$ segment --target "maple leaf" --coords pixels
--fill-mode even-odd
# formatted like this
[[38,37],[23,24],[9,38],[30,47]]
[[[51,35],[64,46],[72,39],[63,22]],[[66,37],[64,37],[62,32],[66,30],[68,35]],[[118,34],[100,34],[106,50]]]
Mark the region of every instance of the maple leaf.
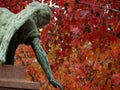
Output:
[[114,86],[119,86],[120,84],[120,74],[114,74],[112,77],[112,82]]
[[66,0],[60,0],[60,5],[62,5],[66,2],[63,2]]
[[78,27],[71,27],[71,29],[70,29],[72,33],[76,34],[80,33],[78,32],[80,31]]
[[[58,78],[60,77],[59,81],[63,83],[62,84],[65,90],[113,90],[119,90],[120,80],[119,69],[120,49],[119,51],[120,45],[120,39],[119,41],[120,35],[120,24],[119,1],[117,0],[112,0],[110,1],[108,0],[35,0],[41,2],[43,1],[49,4],[52,1],[52,5],[56,5],[54,9],[52,9],[53,17],[49,25],[43,28],[43,31],[40,33],[41,37],[41,43],[47,54],[51,65],[52,70],[54,71],[53,74]],[[33,80],[31,79],[37,80],[41,82],[41,89],[54,90],[54,88],[53,87],[48,85],[48,81],[47,80],[43,74],[43,72],[39,67],[38,63],[34,61],[35,59],[33,51],[28,47],[21,45],[20,46],[16,52],[16,57],[15,55],[16,63],[17,64],[22,64],[26,65],[26,73],[28,76],[32,76],[32,78],[29,77],[28,79]],[[24,9],[27,4],[33,1],[31,0],[1,0],[0,3],[0,7],[5,7],[11,10],[12,12],[17,13],[23,9]],[[58,26],[54,29],[55,24],[56,25]],[[58,44],[60,45],[58,48]],[[36,71],[36,69],[38,70],[40,71]]]
[[75,39],[71,41],[71,46],[75,46],[74,47],[78,45],[79,45],[80,42],[79,39]]

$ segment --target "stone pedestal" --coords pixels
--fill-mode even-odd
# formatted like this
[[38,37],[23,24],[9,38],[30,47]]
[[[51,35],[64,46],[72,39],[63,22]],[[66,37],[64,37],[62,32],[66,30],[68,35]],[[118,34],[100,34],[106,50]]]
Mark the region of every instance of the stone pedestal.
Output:
[[37,82],[26,81],[25,78],[25,70],[24,66],[20,66],[6,65],[0,65],[0,90],[39,90],[40,88],[40,84]]

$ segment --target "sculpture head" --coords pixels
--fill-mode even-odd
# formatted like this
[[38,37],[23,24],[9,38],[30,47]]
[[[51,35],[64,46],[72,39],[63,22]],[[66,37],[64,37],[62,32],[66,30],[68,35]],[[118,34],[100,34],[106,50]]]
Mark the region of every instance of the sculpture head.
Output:
[[43,4],[41,7],[42,8],[38,11],[36,13],[33,17],[34,21],[35,20],[37,27],[41,27],[47,24],[48,22],[49,24],[50,19],[52,16],[50,8],[46,5]]

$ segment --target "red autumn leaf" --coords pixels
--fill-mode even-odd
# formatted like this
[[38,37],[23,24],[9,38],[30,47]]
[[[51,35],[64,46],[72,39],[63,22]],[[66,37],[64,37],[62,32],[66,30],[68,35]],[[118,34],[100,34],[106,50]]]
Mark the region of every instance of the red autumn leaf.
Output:
[[119,86],[120,84],[120,74],[114,74],[112,78],[112,82],[114,86]]
[[83,90],[89,90],[91,89],[87,86],[83,86],[82,89]]
[[65,0],[60,0],[60,5],[63,5],[65,2]]
[[79,45],[80,41],[79,39],[75,39],[71,41],[71,46],[75,46],[74,47]]
[[71,32],[75,34],[78,34],[80,30],[79,29],[78,27],[71,27]]
[[[119,8],[120,5],[118,0],[112,0],[110,1],[108,0],[35,0],[41,2],[43,1],[49,4],[52,1],[53,9],[51,9],[52,11],[53,16],[49,24],[45,26],[43,30],[40,34],[41,43],[45,50],[48,56],[48,58],[51,64],[51,68],[53,72],[53,73],[56,77],[61,83],[64,89],[65,90],[108,90],[106,89],[115,90],[120,90],[120,76],[119,74],[120,70],[119,68],[120,64],[119,59],[120,61],[120,42],[119,38],[120,34],[120,15]],[[36,61],[35,54],[34,56],[33,50],[28,47],[21,45],[17,48],[15,59],[16,60],[16,64],[22,64],[26,65],[27,75],[31,76],[33,77],[28,79],[32,80],[36,80],[40,81],[41,85],[41,89],[54,90],[59,90],[49,85],[47,80],[43,74],[43,72]],[[33,1],[31,0],[1,0],[0,3],[0,7],[5,7],[11,10],[12,12],[17,13],[21,11],[21,10],[25,8],[26,4],[27,4]],[[60,43],[60,47],[56,47],[59,45]],[[53,48],[51,47],[54,46]]]

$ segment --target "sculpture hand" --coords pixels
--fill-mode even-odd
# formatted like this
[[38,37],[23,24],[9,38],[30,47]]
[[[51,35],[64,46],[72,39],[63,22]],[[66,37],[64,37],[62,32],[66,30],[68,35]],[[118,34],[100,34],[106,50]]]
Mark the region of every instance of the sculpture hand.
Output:
[[59,87],[60,90],[64,90],[63,89],[59,82],[54,79],[50,79],[49,81],[55,88]]
[[58,86],[60,90],[63,90],[62,86],[60,84],[57,80],[55,80],[52,74],[49,63],[48,62],[47,56],[46,55],[43,49],[42,48],[41,44],[39,42],[39,38],[34,38],[30,41],[32,41],[31,44],[32,47],[35,53],[38,60],[38,61],[46,74],[48,78],[50,83],[55,87],[57,88]]

